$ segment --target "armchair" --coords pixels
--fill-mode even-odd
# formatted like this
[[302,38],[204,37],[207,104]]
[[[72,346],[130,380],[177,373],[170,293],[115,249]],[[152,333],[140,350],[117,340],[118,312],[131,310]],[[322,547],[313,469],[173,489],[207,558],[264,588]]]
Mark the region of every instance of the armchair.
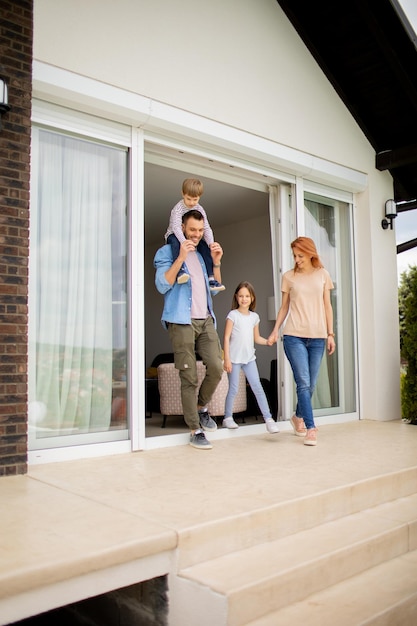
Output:
[[[166,420],[168,415],[183,415],[181,399],[179,374],[173,363],[165,363],[158,366],[158,383],[160,399],[160,411],[163,416],[162,428],[166,427]],[[208,406],[208,409],[212,417],[224,416],[224,411],[225,401],[229,386],[228,381],[227,373],[224,371],[218,386]],[[242,370],[240,374],[238,394],[236,395],[234,407],[234,412],[238,413],[246,411],[247,404],[246,393],[246,380]],[[197,369],[199,386],[203,379],[205,372],[205,366],[201,361],[197,361]]]

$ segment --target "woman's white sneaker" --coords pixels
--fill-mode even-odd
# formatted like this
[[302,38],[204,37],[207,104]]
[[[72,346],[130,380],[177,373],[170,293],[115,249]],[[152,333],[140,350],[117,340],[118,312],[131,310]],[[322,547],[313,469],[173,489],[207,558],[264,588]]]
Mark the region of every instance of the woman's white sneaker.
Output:
[[240,426],[235,422],[233,417],[225,417],[223,420],[222,424],[224,428],[225,427],[231,429],[236,429]]

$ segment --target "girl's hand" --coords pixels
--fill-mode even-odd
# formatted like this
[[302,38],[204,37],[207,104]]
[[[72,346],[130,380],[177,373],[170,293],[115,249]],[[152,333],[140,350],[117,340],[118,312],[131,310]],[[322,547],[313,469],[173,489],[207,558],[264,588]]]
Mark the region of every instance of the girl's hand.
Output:
[[269,346],[271,346],[278,341],[278,331],[273,330],[267,340]]
[[227,373],[231,373],[232,369],[232,364],[230,360],[224,360],[224,363],[223,368]]

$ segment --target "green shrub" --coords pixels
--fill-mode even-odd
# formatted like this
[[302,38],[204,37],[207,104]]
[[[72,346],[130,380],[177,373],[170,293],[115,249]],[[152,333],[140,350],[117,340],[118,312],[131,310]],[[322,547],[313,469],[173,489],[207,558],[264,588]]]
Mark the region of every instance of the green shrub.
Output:
[[412,266],[407,272],[403,272],[401,276],[399,291],[400,338],[401,355],[403,370],[401,374],[401,402],[402,416],[404,420],[410,423],[417,424],[417,266]]

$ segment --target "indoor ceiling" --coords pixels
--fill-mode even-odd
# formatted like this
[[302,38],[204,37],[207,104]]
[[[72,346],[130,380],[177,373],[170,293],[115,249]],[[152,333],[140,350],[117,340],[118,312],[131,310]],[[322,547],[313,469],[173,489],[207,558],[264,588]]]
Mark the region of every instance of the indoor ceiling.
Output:
[[[167,228],[171,209],[181,198],[181,186],[185,178],[198,178],[204,183],[204,192],[201,201],[213,230],[231,224],[252,219],[256,216],[268,213],[269,204],[268,185],[269,180],[265,177],[253,175],[247,179],[233,168],[233,174],[228,173],[229,165],[220,165],[216,167],[203,164],[197,157],[193,156],[193,164],[178,160],[175,154],[168,161],[166,151],[164,157],[152,158],[148,155],[145,164],[144,177],[145,217],[144,215],[146,245],[161,246]],[[150,157],[153,162],[149,162]]]

